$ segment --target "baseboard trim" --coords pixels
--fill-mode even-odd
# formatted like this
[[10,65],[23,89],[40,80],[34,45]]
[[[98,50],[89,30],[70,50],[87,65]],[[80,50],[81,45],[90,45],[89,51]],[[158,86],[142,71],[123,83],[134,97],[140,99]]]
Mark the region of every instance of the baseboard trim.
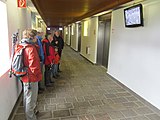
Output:
[[70,46],[70,48],[76,52],[77,52],[79,51]]
[[97,63],[94,63],[83,55],[83,54],[80,53],[81,56],[93,65],[97,65]]
[[9,116],[8,120],[12,120],[15,113],[19,105],[22,100],[22,92],[23,94],[22,90],[14,106],[10,115]]
[[156,107],[143,98],[139,95],[130,89],[119,81],[112,76],[107,73],[106,73],[108,77],[115,81],[117,83],[125,89],[130,92],[143,102],[146,106],[150,107],[152,110],[158,114],[160,114],[160,110]]

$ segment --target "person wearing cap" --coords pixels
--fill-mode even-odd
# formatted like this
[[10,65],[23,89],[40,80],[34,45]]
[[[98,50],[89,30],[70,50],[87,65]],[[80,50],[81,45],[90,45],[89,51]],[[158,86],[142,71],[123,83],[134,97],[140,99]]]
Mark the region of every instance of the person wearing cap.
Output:
[[45,83],[46,87],[52,87],[52,84],[50,84],[54,82],[51,80],[51,68],[54,63],[55,55],[55,53],[53,45],[50,43],[53,41],[53,37],[51,33],[49,33],[45,36],[46,38],[42,40],[44,53],[45,58],[44,56],[45,60],[44,59],[45,68],[45,76],[44,74],[45,79]]
[[[44,34],[43,30],[41,29],[43,28],[37,28],[37,43],[40,49],[39,50],[40,63],[41,67],[42,74],[43,74],[43,70],[44,58],[44,53],[42,43],[42,39],[44,38],[42,38]],[[44,81],[43,80],[39,82],[38,85],[39,89],[39,93],[42,93],[44,90],[44,85],[43,87],[44,83],[43,84]]]
[[[58,48],[58,53],[61,59],[62,52],[64,45],[64,41],[62,37],[60,36],[60,32],[57,28],[54,32],[53,41],[52,42],[53,46],[57,46]],[[60,62],[58,65],[58,72],[61,72],[60,69],[59,65],[60,67]]]

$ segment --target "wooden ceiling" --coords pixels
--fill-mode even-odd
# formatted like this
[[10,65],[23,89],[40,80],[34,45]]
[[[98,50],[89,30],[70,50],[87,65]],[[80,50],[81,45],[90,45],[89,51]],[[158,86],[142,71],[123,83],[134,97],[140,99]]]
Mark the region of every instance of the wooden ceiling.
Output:
[[32,0],[33,3],[36,8],[47,26],[62,26],[67,25],[74,22],[81,20],[87,17],[89,17],[100,12],[111,9],[115,8],[123,4],[134,0]]

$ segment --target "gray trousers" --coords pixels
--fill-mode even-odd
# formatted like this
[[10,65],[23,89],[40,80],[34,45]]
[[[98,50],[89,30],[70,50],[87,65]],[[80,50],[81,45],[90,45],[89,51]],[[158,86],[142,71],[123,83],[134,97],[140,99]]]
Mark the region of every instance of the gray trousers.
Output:
[[36,107],[38,92],[38,82],[31,82],[30,85],[30,90],[29,87],[29,83],[23,83],[23,88],[24,92],[23,101],[25,111],[26,119],[27,120],[37,120],[36,116],[34,112],[35,107]]

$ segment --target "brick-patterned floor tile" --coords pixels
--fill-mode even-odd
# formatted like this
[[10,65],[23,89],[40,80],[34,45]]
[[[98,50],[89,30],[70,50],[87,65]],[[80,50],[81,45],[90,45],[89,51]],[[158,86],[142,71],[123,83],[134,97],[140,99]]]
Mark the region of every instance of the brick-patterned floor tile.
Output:
[[[56,82],[51,87],[47,87],[42,94],[38,94],[38,98],[37,109],[40,111],[38,115],[38,120],[160,120],[160,116],[149,107],[146,104],[143,100],[138,97],[133,93],[122,85],[117,82],[112,78],[106,74],[106,69],[98,65],[94,65],[92,64],[84,58],[80,56],[77,52],[75,52],[67,46],[65,46],[62,56],[60,68],[63,71],[59,73],[60,77],[57,79],[51,79]],[[25,120],[24,116],[23,105],[23,101],[17,108],[14,115],[12,120]]]

